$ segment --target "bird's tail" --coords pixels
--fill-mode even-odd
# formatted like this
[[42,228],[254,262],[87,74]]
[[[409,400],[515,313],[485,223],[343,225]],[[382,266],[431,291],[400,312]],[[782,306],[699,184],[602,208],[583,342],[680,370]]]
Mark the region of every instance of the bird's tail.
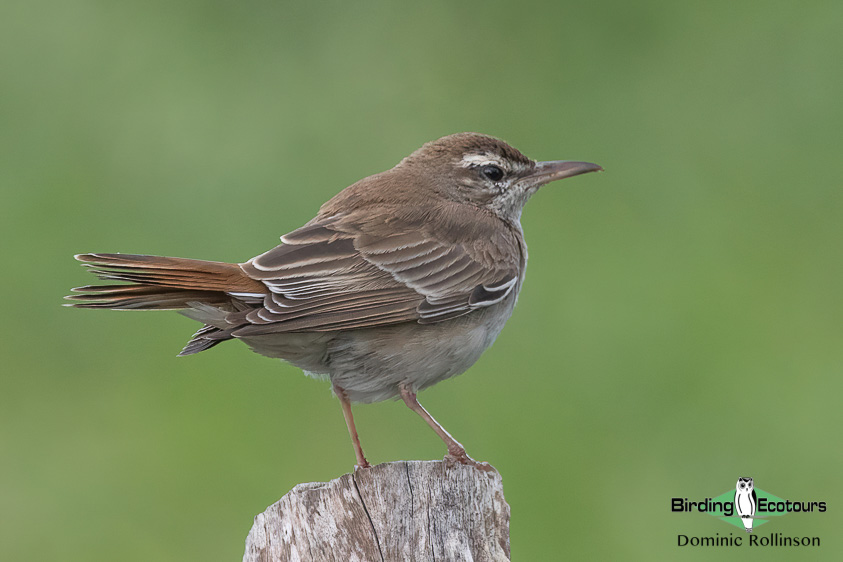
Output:
[[81,254],[74,257],[101,279],[125,282],[127,284],[91,285],[71,289],[75,293],[65,298],[73,302],[67,305],[79,308],[99,308],[121,310],[175,310],[194,308],[190,303],[200,303],[213,306],[228,307],[232,301],[232,297],[247,301],[260,299],[268,291],[265,285],[248,277],[237,264],[179,258],[125,254]]

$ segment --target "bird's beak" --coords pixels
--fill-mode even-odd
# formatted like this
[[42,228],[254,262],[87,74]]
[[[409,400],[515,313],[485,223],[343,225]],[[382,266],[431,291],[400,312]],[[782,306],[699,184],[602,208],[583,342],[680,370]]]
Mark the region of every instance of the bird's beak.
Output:
[[531,188],[535,189],[550,182],[586,173],[592,172],[603,171],[602,167],[594,163],[574,161],[546,161],[542,162],[537,162],[535,167],[518,182],[529,190]]

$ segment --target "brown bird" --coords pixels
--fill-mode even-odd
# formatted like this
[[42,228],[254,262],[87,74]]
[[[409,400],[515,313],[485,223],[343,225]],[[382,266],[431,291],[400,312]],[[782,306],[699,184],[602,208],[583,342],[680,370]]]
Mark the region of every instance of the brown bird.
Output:
[[196,354],[229,339],[240,339],[259,354],[288,361],[312,377],[330,380],[341,404],[360,468],[370,466],[363,454],[351,412],[351,402],[372,403],[401,395],[407,406],[423,418],[447,445],[448,455],[463,463],[476,465],[463,448],[417,401],[416,392],[467,370],[493,342],[511,314],[524,279],[527,251],[520,222],[522,207],[540,186],[552,181],[603,169],[594,163],[568,161],[535,162],[501,140],[474,133],[460,133],[427,143],[389,170],[357,181],[322,206],[314,220],[281,237],[282,244],[244,263],[236,264],[168,257],[122,254],[77,254],[98,278],[127,283],[74,288],[71,307],[127,310],[175,310],[204,324],[179,355]]

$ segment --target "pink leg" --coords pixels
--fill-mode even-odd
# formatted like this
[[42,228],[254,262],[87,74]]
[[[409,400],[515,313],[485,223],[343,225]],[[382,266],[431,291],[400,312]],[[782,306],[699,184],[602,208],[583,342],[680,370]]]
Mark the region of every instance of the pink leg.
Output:
[[336,395],[341,403],[344,417],[355,451],[357,462],[357,468],[370,468],[371,466],[364,456],[352,415],[351,404],[344,389],[334,384],[333,388]]
[[426,422],[446,444],[449,456],[463,464],[471,465],[484,470],[492,470],[491,466],[486,463],[479,463],[467,455],[465,448],[448,433],[427,411],[418,401],[415,393],[411,391],[403,383],[400,387],[401,396],[407,406],[425,420]]

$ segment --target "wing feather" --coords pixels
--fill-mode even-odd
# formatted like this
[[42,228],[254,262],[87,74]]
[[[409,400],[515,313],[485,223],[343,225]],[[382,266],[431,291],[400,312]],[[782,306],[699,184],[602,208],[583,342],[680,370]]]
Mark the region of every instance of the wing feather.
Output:
[[[283,244],[240,265],[248,276],[263,283],[270,291],[259,308],[232,313],[230,321],[241,324],[233,333],[236,337],[295,331],[327,331],[378,326],[411,321],[434,323],[458,317],[504,300],[519,283],[525,255],[516,235],[503,236],[498,232],[500,225],[486,233],[473,224],[432,231],[428,222],[397,219],[393,209],[381,222],[371,214],[320,216],[303,227],[282,237]],[[477,244],[477,236],[483,237],[484,243]]]

